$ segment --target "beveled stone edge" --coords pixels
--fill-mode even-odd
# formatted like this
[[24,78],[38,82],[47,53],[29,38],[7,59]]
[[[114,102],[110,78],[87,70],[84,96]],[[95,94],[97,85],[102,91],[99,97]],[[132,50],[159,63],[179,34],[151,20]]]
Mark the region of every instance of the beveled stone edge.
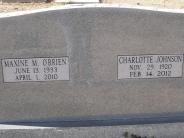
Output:
[[184,13],[184,9],[173,9],[165,8],[145,6],[141,6],[125,4],[70,4],[66,5],[57,7],[58,6],[56,6],[48,8],[37,9],[33,10],[21,11],[10,12],[4,13],[0,13],[0,18],[5,18],[19,16],[32,14],[36,13],[40,13],[49,11],[62,10],[73,9],[77,9],[94,8],[116,8],[131,9],[149,11],[165,12],[168,13]]

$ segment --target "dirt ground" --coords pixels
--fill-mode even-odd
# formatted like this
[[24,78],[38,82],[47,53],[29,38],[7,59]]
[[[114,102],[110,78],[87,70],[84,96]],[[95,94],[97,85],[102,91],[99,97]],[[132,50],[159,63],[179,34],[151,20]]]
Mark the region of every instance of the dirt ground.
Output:
[[[152,6],[166,8],[177,8],[184,9],[184,0],[103,0],[104,3],[122,3],[136,5],[148,6]],[[4,12],[19,11],[34,9],[45,8],[56,6],[55,7],[63,6],[65,4],[59,3],[0,3],[0,12]]]

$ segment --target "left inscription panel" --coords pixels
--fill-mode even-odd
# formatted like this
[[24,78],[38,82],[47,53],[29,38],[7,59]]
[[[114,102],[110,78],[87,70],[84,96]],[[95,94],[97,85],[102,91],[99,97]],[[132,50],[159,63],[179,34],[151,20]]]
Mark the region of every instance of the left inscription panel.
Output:
[[16,58],[6,59],[2,59],[2,63],[3,71],[4,82],[14,82],[33,81],[44,81],[63,80],[69,80],[69,58],[67,57],[60,57],[56,58],[51,57],[47,57],[45,58]]

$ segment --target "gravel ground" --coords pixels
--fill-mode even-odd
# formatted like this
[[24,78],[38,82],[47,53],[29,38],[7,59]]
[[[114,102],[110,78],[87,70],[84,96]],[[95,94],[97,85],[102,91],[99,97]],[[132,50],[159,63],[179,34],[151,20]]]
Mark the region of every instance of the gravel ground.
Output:
[[18,11],[22,11],[26,10],[35,9],[46,8],[55,6],[60,7],[58,6],[63,6],[63,4],[59,3],[10,3],[12,4],[8,3],[1,3],[0,6],[0,12],[5,12]]
[[103,0],[104,2],[109,3],[124,3],[136,5],[150,6],[166,8],[176,8],[183,9],[184,7],[184,0]]
[[[104,3],[117,3],[128,4],[137,5],[150,6],[166,8],[178,8],[183,9],[184,7],[184,0],[103,0]],[[56,6],[54,7],[63,6],[63,4],[61,3],[0,3],[0,12],[4,12],[19,11],[34,9],[45,8],[51,7]]]

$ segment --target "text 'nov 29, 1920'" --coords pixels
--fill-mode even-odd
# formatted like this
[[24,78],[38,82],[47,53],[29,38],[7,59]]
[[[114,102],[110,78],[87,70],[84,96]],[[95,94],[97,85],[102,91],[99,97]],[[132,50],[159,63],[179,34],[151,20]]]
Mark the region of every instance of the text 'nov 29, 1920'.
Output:
[[140,55],[138,56],[118,56],[118,79],[133,78],[157,78],[182,77],[182,69],[183,59],[183,55]]

